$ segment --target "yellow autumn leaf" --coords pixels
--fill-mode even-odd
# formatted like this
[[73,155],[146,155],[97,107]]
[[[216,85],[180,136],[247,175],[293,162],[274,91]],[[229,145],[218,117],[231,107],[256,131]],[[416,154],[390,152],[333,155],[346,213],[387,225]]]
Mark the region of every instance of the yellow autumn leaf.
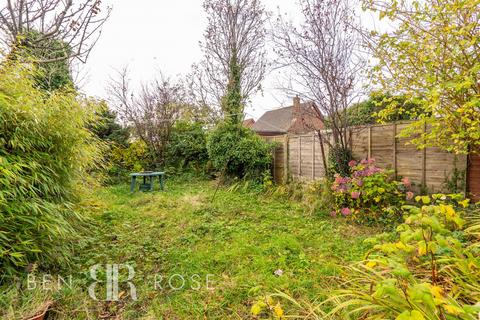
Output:
[[417,244],[419,245],[418,250],[418,254],[421,256],[426,255],[427,251],[427,246],[425,242],[426,241],[421,241]]
[[456,213],[452,206],[448,205],[446,207],[445,205],[445,210],[446,216],[451,218],[455,217]]
[[468,207],[470,200],[471,199],[466,199],[464,200],[459,202],[457,202],[465,208]]
[[401,250],[406,250],[407,248],[405,244],[399,241],[400,242],[396,242],[395,244],[396,248],[400,249]]
[[253,306],[252,304],[251,311],[252,315],[256,316],[260,314],[261,313],[263,308],[262,307],[260,304],[256,303]]
[[458,315],[464,313],[463,309],[459,307],[452,305],[444,305],[443,307],[445,310],[447,312],[454,315]]
[[277,304],[273,309],[273,314],[274,312],[275,317],[280,318],[282,318],[284,314],[284,312],[281,306],[279,305],[281,304]]
[[421,199],[423,203],[424,204],[430,204],[431,201],[429,196],[422,196]]
[[369,261],[366,265],[368,268],[372,268],[376,266],[377,264],[377,263],[373,261]]
[[396,320],[423,320],[425,319],[422,314],[419,311],[415,310],[410,311],[406,310],[404,312],[396,317]]
[[443,298],[443,289],[441,287],[437,286],[432,286],[431,290],[432,294],[435,298],[439,299]]

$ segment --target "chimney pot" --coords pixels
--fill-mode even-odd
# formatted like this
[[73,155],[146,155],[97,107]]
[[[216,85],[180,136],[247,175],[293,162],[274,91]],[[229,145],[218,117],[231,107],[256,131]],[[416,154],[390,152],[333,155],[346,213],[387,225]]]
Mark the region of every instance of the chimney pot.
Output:
[[301,110],[300,103],[300,99],[298,95],[296,95],[293,99],[293,117],[296,118],[300,118],[301,116]]

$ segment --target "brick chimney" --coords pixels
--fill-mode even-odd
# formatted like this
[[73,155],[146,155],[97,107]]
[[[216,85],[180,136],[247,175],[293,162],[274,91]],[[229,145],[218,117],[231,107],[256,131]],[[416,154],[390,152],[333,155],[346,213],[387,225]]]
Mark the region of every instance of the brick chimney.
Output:
[[300,99],[298,95],[293,98],[293,118],[298,119],[302,118],[301,117],[301,112],[302,114],[300,103]]

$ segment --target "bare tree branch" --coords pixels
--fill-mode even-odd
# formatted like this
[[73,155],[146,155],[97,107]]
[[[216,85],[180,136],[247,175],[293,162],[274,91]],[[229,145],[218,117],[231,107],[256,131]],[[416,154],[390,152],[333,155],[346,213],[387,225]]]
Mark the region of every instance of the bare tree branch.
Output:
[[139,90],[135,93],[131,87],[127,67],[117,72],[117,75],[111,79],[108,90],[112,101],[118,111],[120,117],[127,124],[132,126],[135,136],[145,142],[151,153],[151,160],[152,165],[157,167],[163,165],[166,144],[168,143],[173,125],[182,115],[182,113],[188,108],[184,98],[186,95],[184,86],[182,82],[174,82],[170,79],[165,77],[161,74],[158,78],[146,84],[142,84]]
[[205,104],[219,107],[226,93],[228,84],[230,80],[230,64],[235,54],[240,70],[241,88],[244,104],[255,93],[261,89],[260,85],[265,76],[266,64],[265,40],[266,36],[265,24],[268,16],[260,0],[205,0],[204,8],[208,15],[208,25],[204,35],[206,40],[200,44],[204,54],[204,58],[198,65],[194,66],[194,73],[196,84],[195,88],[200,92],[196,95],[203,97]]
[[[299,27],[279,16],[273,38],[278,58],[278,67],[290,67],[293,71],[293,79],[303,97],[314,101],[318,108],[315,113],[318,118],[323,121],[332,132],[333,144],[345,149],[349,149],[350,135],[347,128],[347,109],[358,97],[357,91],[359,76],[365,65],[365,61],[357,52],[359,43],[356,22],[353,10],[353,3],[349,0],[305,0],[300,3],[304,20]],[[332,145],[329,139],[325,139],[326,144]]]
[[84,63],[100,35],[102,26],[108,18],[112,9],[108,7],[102,12],[101,0],[84,0],[80,2],[72,0],[8,0],[0,10],[0,36],[2,43],[13,50],[18,46],[22,46],[22,39],[30,32],[38,33],[34,40],[28,43],[29,48],[34,50],[54,41],[59,41],[64,44],[65,48],[50,48],[58,52],[50,52],[49,56],[44,58],[36,57],[39,63],[49,63],[59,61],[76,59]]

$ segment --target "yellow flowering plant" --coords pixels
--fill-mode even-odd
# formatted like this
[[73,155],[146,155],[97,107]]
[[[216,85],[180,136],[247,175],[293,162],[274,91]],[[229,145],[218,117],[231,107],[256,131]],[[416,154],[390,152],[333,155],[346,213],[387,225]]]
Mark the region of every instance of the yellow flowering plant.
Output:
[[398,320],[409,319],[427,320],[442,319],[477,319],[480,311],[480,279],[478,275],[480,270],[480,252],[479,248],[480,232],[480,220],[471,217],[478,217],[478,212],[468,215],[466,211],[470,203],[459,195],[448,195],[436,194],[431,196],[419,196],[415,199],[420,206],[409,205],[403,206],[404,214],[404,222],[397,227],[397,237],[392,241],[385,241],[389,237],[385,235],[367,240],[373,244],[373,249],[361,263],[347,268],[345,289],[341,289],[327,301],[336,305],[329,315],[367,319],[394,319]]

